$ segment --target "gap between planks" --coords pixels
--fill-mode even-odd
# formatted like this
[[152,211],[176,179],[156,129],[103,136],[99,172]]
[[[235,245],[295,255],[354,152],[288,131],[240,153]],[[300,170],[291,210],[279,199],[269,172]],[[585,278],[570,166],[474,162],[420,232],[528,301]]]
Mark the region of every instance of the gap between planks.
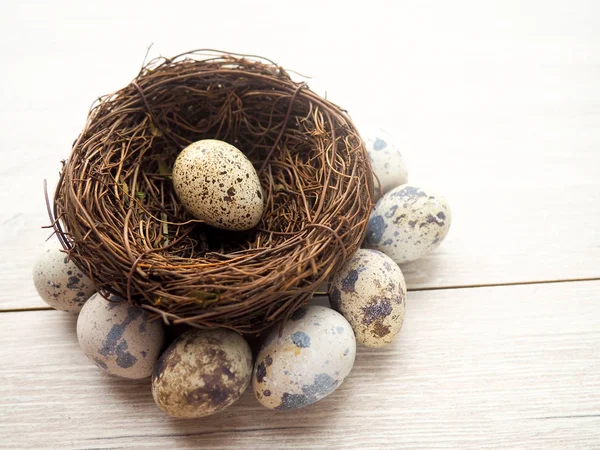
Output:
[[[512,286],[537,285],[565,283],[572,283],[585,282],[600,281],[600,277],[593,277],[591,278],[577,278],[557,280],[544,280],[532,281],[514,282],[482,284],[464,285],[433,287],[407,289],[408,292],[439,291],[450,290],[471,289]],[[54,311],[54,309],[50,307],[31,307],[27,308],[13,308],[0,310],[0,314],[5,313],[27,312],[48,311]],[[323,296],[327,296],[327,293],[315,293],[315,295]]]
[[492,283],[465,285],[455,285],[436,287],[428,287],[408,289],[409,292],[433,291],[479,288],[481,288],[511,286],[534,285],[538,285],[562,283],[584,282],[595,281],[600,281],[600,277],[590,277],[586,278],[576,278],[553,280],[520,281],[518,282]]

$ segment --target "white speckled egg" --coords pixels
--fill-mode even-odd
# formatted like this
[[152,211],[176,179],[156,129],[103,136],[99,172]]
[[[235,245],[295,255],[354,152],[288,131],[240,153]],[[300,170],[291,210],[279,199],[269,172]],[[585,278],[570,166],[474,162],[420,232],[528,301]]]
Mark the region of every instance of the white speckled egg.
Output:
[[132,305],[117,296],[111,296],[109,301],[97,292],[86,303],[82,309],[77,321],[77,335],[80,346],[88,358],[107,373],[128,379],[142,379],[150,376],[164,343],[164,331],[160,320],[149,321],[147,313],[142,309]]
[[384,254],[376,250],[368,249],[359,249],[346,263],[342,269],[332,280],[330,298],[331,306],[345,317],[351,325],[355,333],[357,342],[370,347],[379,347],[390,343],[399,332],[402,326],[405,313],[406,285],[402,272],[396,263]]
[[249,346],[242,336],[230,330],[223,329],[213,330],[194,330],[184,333],[164,352],[155,368],[152,379],[152,394],[159,409],[170,416],[181,418],[193,418],[205,416],[219,412],[237,401],[248,387],[252,373],[252,354]]
[[230,230],[249,230],[260,222],[264,210],[262,188],[257,174],[252,164],[244,154],[235,147],[225,142],[209,139],[192,143],[178,155],[173,168],[173,182],[175,190],[181,202],[195,217],[214,227]]
[[35,262],[33,273],[33,279],[36,290],[42,299],[53,308],[59,310],[78,313],[82,306],[95,291],[94,284],[75,264],[58,246],[47,246]]
[[281,337],[277,326],[268,336],[258,355],[253,376],[253,386],[257,400],[267,408],[279,410],[292,410],[311,404],[327,396],[340,386],[353,367],[356,351],[356,343],[354,334],[350,325],[344,317],[332,309],[321,306],[308,306],[297,310],[283,328]]
[[369,221],[366,238],[366,246],[383,252],[399,264],[413,261],[429,253],[438,247],[449,231],[451,220],[450,208],[445,198],[434,192],[409,185],[404,185],[395,188],[386,194],[378,201]]
[[[404,160],[400,151],[389,134],[381,130],[370,131],[365,134],[365,143],[370,158],[373,171],[377,178],[374,178],[375,194],[375,199],[379,198],[390,190],[400,185],[408,183],[408,175]],[[381,184],[381,191],[379,191],[378,179]]]

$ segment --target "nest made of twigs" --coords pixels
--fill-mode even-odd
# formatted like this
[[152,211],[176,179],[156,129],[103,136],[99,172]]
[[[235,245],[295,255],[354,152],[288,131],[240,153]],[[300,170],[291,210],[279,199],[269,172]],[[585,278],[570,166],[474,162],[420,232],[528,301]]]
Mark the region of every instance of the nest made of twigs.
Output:
[[[53,223],[60,240],[76,263],[95,281],[99,290],[120,295],[161,317],[169,323],[185,323],[199,327],[225,327],[244,332],[257,332],[287,317],[314,294],[361,244],[372,204],[373,183],[369,159],[360,136],[345,111],[309,90],[304,83],[294,82],[285,70],[265,58],[197,51],[170,59],[160,58],[151,61],[127,87],[99,99],[92,108],[86,124],[62,170],[54,198]],[[175,196],[170,173],[176,156],[188,143],[207,138],[225,140],[243,151],[256,167],[265,195],[265,213],[259,225],[248,232],[229,232],[209,227],[189,215]]]

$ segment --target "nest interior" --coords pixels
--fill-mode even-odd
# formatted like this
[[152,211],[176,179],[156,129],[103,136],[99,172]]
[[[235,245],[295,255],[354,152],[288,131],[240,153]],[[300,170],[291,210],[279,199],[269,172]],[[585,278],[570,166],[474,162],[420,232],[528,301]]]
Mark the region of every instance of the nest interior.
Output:
[[[286,317],[308,300],[318,288],[334,274],[361,243],[372,205],[373,182],[369,159],[360,136],[345,111],[311,91],[303,82],[296,82],[277,64],[259,57],[197,51],[169,59],[159,58],[146,65],[128,86],[95,102],[86,124],[63,167],[54,198],[53,221],[59,239],[74,261],[93,278],[100,290],[121,296],[162,317],[167,323],[184,323],[202,328],[225,327],[242,332],[257,332]],[[229,142],[246,154],[258,172],[265,195],[265,212],[259,225],[249,232],[228,232],[210,227],[191,217],[177,199],[172,187],[171,168],[179,152],[191,142],[207,138]]]

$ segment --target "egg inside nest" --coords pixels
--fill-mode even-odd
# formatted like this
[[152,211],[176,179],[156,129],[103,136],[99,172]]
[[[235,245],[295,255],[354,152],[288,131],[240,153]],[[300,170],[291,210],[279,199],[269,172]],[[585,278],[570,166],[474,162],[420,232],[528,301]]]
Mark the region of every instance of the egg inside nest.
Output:
[[260,222],[264,209],[262,188],[257,174],[252,164],[240,150],[230,144],[219,140],[207,139],[189,144],[178,156],[173,167],[173,184],[179,199],[193,216],[216,228],[239,231],[248,230],[254,227]]

